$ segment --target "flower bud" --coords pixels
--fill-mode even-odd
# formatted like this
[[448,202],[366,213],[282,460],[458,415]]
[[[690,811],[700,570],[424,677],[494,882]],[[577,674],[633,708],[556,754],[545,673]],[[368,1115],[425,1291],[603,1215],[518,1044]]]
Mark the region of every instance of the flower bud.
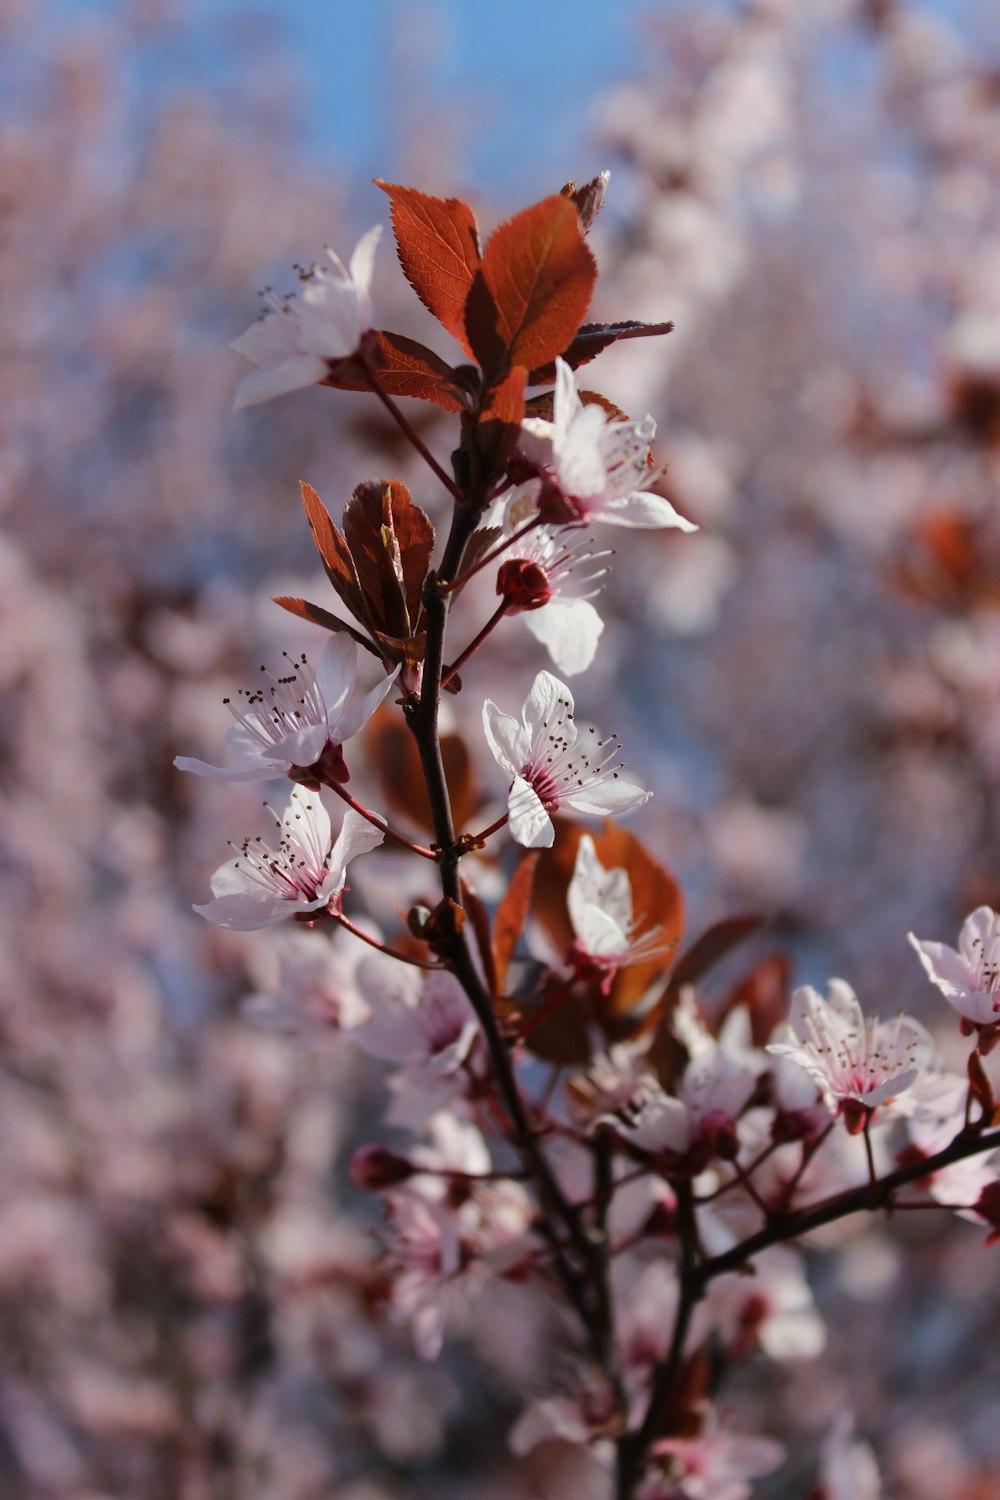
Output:
[[510,611],[523,611],[541,608],[551,600],[553,591],[546,570],[536,562],[523,558],[505,560],[498,571],[496,591],[504,600]]

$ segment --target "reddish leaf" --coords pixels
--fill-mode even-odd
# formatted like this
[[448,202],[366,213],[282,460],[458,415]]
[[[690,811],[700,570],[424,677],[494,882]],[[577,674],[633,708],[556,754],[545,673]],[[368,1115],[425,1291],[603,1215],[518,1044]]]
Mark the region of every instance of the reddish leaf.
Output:
[[313,538],[328,576],[334,588],[352,614],[363,623],[367,624],[364,601],[351,555],[343,535],[333,522],[314,488],[306,482],[300,482],[300,490]]
[[485,400],[477,430],[477,443],[484,479],[502,473],[517,441],[525,408],[524,396],[527,372],[522,365],[515,365],[501,382],[490,389]]
[[608,184],[611,173],[607,170],[580,186],[574,181],[565,184],[561,190],[561,195],[570,199],[575,205],[579,214],[581,230],[585,234],[589,233],[604,204]]
[[[582,389],[578,392],[582,405],[600,405],[612,420],[632,422],[631,417],[609,399],[596,392]],[[552,421],[554,408],[554,392],[548,391],[529,398],[525,408],[527,415],[539,417],[547,421]]]
[[[564,979],[558,975],[551,974],[546,977],[537,1005],[518,1007],[522,1024],[526,1032],[524,1043],[527,1050],[543,1060],[562,1066],[582,1068],[589,1064],[594,1052],[592,1023],[594,986],[576,985],[567,991]],[[556,999],[556,1003],[536,1025],[532,1025],[533,1014]]]
[[413,503],[405,485],[398,481],[371,481],[358,486],[344,511],[344,533],[373,630],[404,640],[412,635],[419,611],[421,591],[433,549],[434,531],[425,513]]
[[538,852],[529,853],[520,863],[496,910],[493,928],[493,948],[498,992],[505,988],[510,961],[524,927],[530,906],[535,871],[538,861]]
[[394,636],[376,629],[373,634],[383,656],[394,661],[415,665],[423,660],[426,650],[426,631],[420,631],[411,636]]
[[[396,712],[383,705],[374,716],[365,732],[365,742],[370,764],[378,779],[381,793],[389,807],[406,822],[433,834],[433,823],[418,750],[412,734]],[[467,825],[475,816],[481,800],[473,773],[472,761],[464,741],[458,735],[446,733],[441,735],[441,750],[454,818],[458,828]]]
[[734,948],[762,926],[765,919],[758,915],[749,914],[725,919],[709,927],[681,956],[672,973],[664,998],[667,1008],[671,1007],[678,997],[683,986],[695,983]]
[[769,1040],[776,1027],[788,1014],[792,965],[787,953],[772,953],[761,959],[727,996],[719,1016],[719,1026],[734,1009],[744,1007],[750,1017],[753,1045],[763,1047]]
[[[463,411],[468,404],[466,388],[458,374],[434,352],[415,340],[386,330],[372,330],[369,335],[374,347],[373,363],[380,386],[390,395],[410,397],[429,401],[450,412]],[[333,388],[351,391],[368,391],[371,387],[355,362],[347,360],[335,366],[335,371],[320,383]]]
[[459,199],[439,199],[410,188],[376,180],[376,184],[390,197],[392,219],[400,262],[405,276],[424,305],[462,344],[468,353],[473,353],[466,341],[464,309],[480,260],[478,229],[472,209]]
[[328,630],[348,634],[359,644],[374,655],[380,657],[379,653],[369,640],[347,622],[321,607],[303,599],[287,596],[275,596],[273,602],[295,615]]
[[[584,324],[561,355],[562,359],[574,369],[591,361],[606,348],[620,340],[667,334],[674,330],[673,322],[648,323],[632,320],[609,324]],[[554,382],[556,377],[555,363],[553,362],[531,371],[529,384],[546,384]]]
[[597,267],[582,235],[577,207],[568,199],[556,194],[535,204],[500,226],[489,239],[466,304],[465,321],[470,347],[491,382],[513,365],[522,364],[529,368],[545,364],[567,347],[576,333],[589,304]]
[[462,881],[461,886],[461,895],[462,903],[468,915],[490,994],[496,996],[498,988],[493,951],[490,939],[490,925],[488,911],[482,899]]

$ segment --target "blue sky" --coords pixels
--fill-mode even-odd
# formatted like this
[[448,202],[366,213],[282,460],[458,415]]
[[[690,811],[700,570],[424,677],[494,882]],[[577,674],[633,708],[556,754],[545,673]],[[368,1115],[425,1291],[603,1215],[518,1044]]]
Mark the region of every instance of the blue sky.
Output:
[[580,176],[597,169],[590,134],[596,102],[610,85],[634,73],[641,51],[639,18],[655,7],[645,0],[390,0],[201,0],[196,15],[243,24],[253,14],[269,16],[304,67],[307,90],[304,112],[309,135],[318,148],[362,175],[392,172],[399,144],[378,87],[388,58],[394,57],[393,67],[415,79],[427,100],[456,97],[462,114],[461,141],[456,143],[464,171],[487,191],[546,189],[552,177]]

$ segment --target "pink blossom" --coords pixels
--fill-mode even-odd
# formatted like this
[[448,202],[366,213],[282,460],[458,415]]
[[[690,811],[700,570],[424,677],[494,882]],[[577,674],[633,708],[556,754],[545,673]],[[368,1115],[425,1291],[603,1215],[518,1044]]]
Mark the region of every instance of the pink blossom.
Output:
[[391,1310],[395,1320],[410,1325],[417,1353],[429,1360],[441,1351],[446,1320],[467,1316],[470,1304],[529,1229],[533,1206],[523,1188],[518,1183],[490,1179],[476,1184],[475,1177],[488,1177],[492,1164],[486,1143],[475,1127],[443,1111],[429,1121],[431,1144],[412,1152],[413,1163],[423,1169],[387,1195],[392,1216],[393,1237],[388,1251],[394,1266]]
[[[591,542],[573,543],[571,528],[537,526],[507,548],[497,576],[497,592],[507,603],[507,614],[522,614],[527,629],[546,648],[557,669],[565,675],[576,675],[591,666],[605,624],[591,600],[601,591],[600,581],[609,571],[603,561],[611,555],[610,551],[593,552]],[[509,531],[522,526],[534,509],[529,485],[503,506],[504,527]]]
[[753,1259],[754,1275],[729,1274],[717,1278],[709,1288],[706,1310],[714,1329],[736,1358],[746,1352],[747,1345],[757,1343],[765,1354],[776,1360],[812,1359],[822,1352],[825,1342],[825,1327],[816,1306],[799,1257],[789,1247],[772,1246]]
[[625,868],[605,869],[598,860],[593,839],[586,835],[581,838],[567,895],[569,913],[575,937],[573,958],[578,967],[599,977],[606,992],[616,974],[621,967],[665,955],[674,944],[662,941],[662,927],[657,925],[640,930],[646,917],[633,918],[631,885]]
[[521,724],[487,699],[483,712],[485,735],[496,761],[514,778],[507,798],[511,835],[526,847],[550,847],[555,839],[551,815],[563,806],[589,815],[620,814],[642,806],[652,795],[618,776],[623,763],[614,760],[619,752],[618,735],[599,737],[595,728],[581,736],[574,721],[574,700],[569,688],[546,670],[538,673],[523,706]]
[[543,476],[540,504],[545,509],[555,501],[560,513],[579,523],[599,520],[627,527],[697,529],[664,498],[649,492],[648,485],[660,476],[647,465],[650,446],[655,436],[655,423],[649,415],[640,422],[612,420],[600,405],[582,403],[571,368],[558,357],[552,421],[529,416],[522,423],[521,449],[526,459],[538,466]]
[[662,1438],[653,1445],[652,1454],[664,1465],[663,1484],[653,1477],[640,1493],[643,1500],[663,1500],[681,1493],[689,1500],[746,1500],[752,1487],[749,1481],[773,1471],[784,1461],[785,1453],[781,1445],[771,1439],[740,1436],[723,1431],[713,1416],[708,1418],[697,1438]]
[[875,1016],[865,1017],[853,991],[844,980],[831,979],[827,1001],[810,985],[794,991],[786,1040],[768,1044],[767,1052],[793,1060],[818,1083],[827,1102],[848,1111],[849,1123],[860,1125],[869,1111],[892,1104],[918,1079],[922,1069],[931,1066],[936,1052],[931,1038],[918,1021],[901,1013],[894,1021],[882,1022]]
[[330,819],[317,792],[293,791],[283,814],[274,816],[279,836],[275,847],[265,843],[261,837],[244,839],[235,859],[219,867],[211,879],[212,901],[193,908],[213,924],[240,932],[257,929],[291,917],[337,908],[346,883],[346,867],[352,858],[381,844],[383,834],[351,809],[346,812],[338,839],[333,844]]
[[265,295],[265,307],[260,317],[229,346],[260,368],[246,374],[239,383],[234,402],[235,411],[323,380],[332,364],[355,354],[372,319],[370,293],[376,247],[382,232],[377,225],[360,238],[347,268],[329,246],[325,248],[331,267],[314,264],[308,270],[300,269],[301,295],[279,298],[269,290]]
[[980,906],[966,918],[961,931],[957,950],[941,943],[918,940],[911,932],[909,940],[929,978],[964,1019],[976,1026],[990,1026],[1000,1023],[1000,917],[990,907]]
[[218,767],[190,757],[176,757],[174,763],[179,770],[237,781],[265,780],[288,774],[309,785],[325,778],[343,782],[349,778],[341,753],[341,745],[359,733],[393,686],[399,667],[368,693],[357,692],[357,644],[345,637],[333,635],[326,643],[315,674],[303,654],[295,661],[286,655],[288,666],[278,677],[262,668],[258,686],[238,693],[239,702],[225,701],[237,723],[226,731],[226,746],[235,764],[231,767]]
[[[906,1125],[912,1149],[919,1156],[930,1157],[950,1146],[964,1127],[969,1085],[965,1076],[942,1072],[920,1081],[915,1090],[916,1106]],[[955,1208],[965,1217],[978,1221],[978,1217],[972,1210],[984,1190],[1000,1178],[1000,1156],[995,1152],[984,1152],[953,1163],[921,1179],[917,1186],[919,1197],[929,1196],[944,1205]]]
[[478,1026],[466,995],[455,976],[447,971],[427,972],[372,954],[359,965],[357,980],[369,1014],[355,1034],[356,1041],[370,1055],[398,1065],[388,1082],[394,1099],[388,1114],[389,1123],[418,1127],[429,1115],[449,1102],[468,1083],[465,1070],[478,1034]]
[[726,1156],[734,1155],[737,1148],[736,1122],[755,1090],[756,1076],[751,1066],[713,1041],[688,1062],[675,1096],[668,1095],[652,1075],[648,1074],[620,1118],[608,1117],[626,1139],[646,1151],[682,1158],[698,1147]]

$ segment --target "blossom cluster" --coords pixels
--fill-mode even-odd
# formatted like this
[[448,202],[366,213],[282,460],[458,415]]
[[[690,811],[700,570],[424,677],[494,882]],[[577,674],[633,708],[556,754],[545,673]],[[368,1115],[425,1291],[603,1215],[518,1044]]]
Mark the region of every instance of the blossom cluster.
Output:
[[[325,805],[324,877],[350,796],[427,849],[437,842],[399,700],[421,682],[403,611],[420,607],[416,586],[362,611],[318,593],[306,535],[288,522],[289,479],[303,474],[343,497],[363,473],[400,474],[440,531],[452,499],[382,405],[322,388],[228,416],[242,358],[223,345],[248,322],[249,291],[330,239],[346,253],[357,199],[298,139],[302,95],[275,35],[241,31],[241,67],[207,79],[200,60],[231,43],[206,7],[125,6],[111,28],[94,16],[0,0],[5,314],[0,785],[3,825],[0,1290],[0,1491],[11,1500],[261,1492],[275,1500],[398,1500],[398,1495],[606,1494],[618,1410],[557,1268],[536,1189],[507,1137],[480,1024],[451,973],[388,961],[322,911],[298,911],[279,890],[239,909],[276,919],[249,935],[202,920],[211,870],[249,830],[278,855],[305,800]],[[628,1128],[652,1083],[697,1111],[693,1058],[704,1030],[782,1099],[780,1133],[834,1127],[795,1192],[812,1214],[824,1158],[848,1154],[831,1194],[869,1190],[864,1105],[832,1096],[781,1047],[793,983],[843,973],[892,1038],[901,1005],[924,1021],[945,1061],[929,1074],[876,1105],[866,1133],[880,1178],[950,1152],[955,1159],[893,1193],[892,1212],[860,1211],[761,1252],[733,1278],[732,1314],[686,1367],[643,1483],[672,1495],[746,1490],[871,1500],[881,1489],[901,1500],[992,1500],[1000,1458],[988,1379],[998,1283],[980,1243],[993,1226],[989,1156],[971,1152],[996,1070],[989,977],[959,934],[963,912],[998,909],[995,806],[1000,764],[997,480],[997,102],[989,53],[957,7],[765,4],[726,9],[678,4],[648,22],[643,63],[596,104],[608,156],[628,162],[628,224],[597,225],[604,314],[677,321],[671,337],[626,336],[572,373],[584,409],[594,386],[658,422],[656,495],[701,525],[694,534],[586,521],[521,461],[483,512],[476,559],[511,544],[452,593],[440,736],[456,827],[474,836],[504,815],[511,773],[492,758],[478,710],[487,697],[518,724],[533,677],[545,666],[576,695],[580,732],[621,730],[630,780],[656,793],[614,832],[589,817],[529,850],[496,833],[460,861],[468,937],[514,891],[475,971],[491,991],[545,1151],[595,1239],[607,1144],[617,1176],[611,1292],[638,1425],[648,1388],[635,1347],[676,1306],[685,1220],[669,1195],[650,1195]],[[357,736],[336,726],[320,779],[305,742],[260,778],[172,774],[178,751],[235,769],[269,759],[270,730],[220,755],[223,695],[240,711],[268,682],[323,663],[324,616],[274,612],[270,595],[316,598],[388,656],[354,642],[358,700],[397,677]],[[426,928],[439,894],[436,866],[366,819],[378,846],[352,858],[334,908],[366,936],[430,963]],[[320,250],[276,336],[318,295],[349,315],[337,344],[304,351],[311,378],[360,390],[368,376],[345,357],[372,318],[420,335],[382,242],[353,319],[351,272]],[[408,403],[404,340],[375,329],[364,351],[445,471],[466,389],[438,370],[438,411]],[[487,1271],[394,1308],[385,1256],[429,1216],[449,1267],[481,1255]],[[439,181],[441,119],[408,98],[407,161]],[[799,1261],[756,1353],[745,1289],[775,1284],[779,1250]],[[372,1175],[390,1155],[427,1165],[411,1211]],[[451,1231],[459,1174],[437,1192],[432,1163],[461,1149],[479,1174]],[[738,1185],[716,1202],[741,1242],[763,1215]],[[868,1030],[797,1001],[821,1046]],[[399,1000],[381,1043],[356,971]],[[552,425],[563,350],[524,417]],[[768,1106],[754,1095],[735,1123],[743,1168],[749,1128]],[[902,945],[911,926],[953,998]],[[417,1322],[444,1331],[433,1362],[417,1351]],[[464,664],[457,655],[501,604],[504,616]],[[812,1297],[794,1358],[780,1338]],[[517,1262],[526,1201],[534,1258]],[[440,343],[448,366],[479,357]],[[733,1132],[697,1122],[723,1149]],[[750,1174],[766,1200],[768,1159]]]
[[[371,326],[371,230],[345,268],[307,273],[301,299],[275,304],[234,347],[258,365],[237,405],[314,383],[371,389],[454,502],[447,540],[436,567],[434,526],[398,480],[358,486],[339,527],[308,484],[301,490],[311,531],[343,615],[297,598],[276,601],[332,632],[315,675],[303,656],[243,695],[228,737],[231,770],[178,756],[177,768],[222,778],[297,781],[273,844],[247,837],[212,879],[212,901],[195,909],[216,925],[245,930],[290,918],[311,928],[334,923],[375,951],[337,977],[337,1025],[365,1052],[394,1065],[387,1122],[414,1134],[406,1149],[375,1140],[354,1152],[352,1178],[384,1201],[385,1315],[409,1328],[418,1356],[435,1360],[447,1337],[471,1326],[485,1287],[505,1283],[514,1299],[554,1294],[576,1321],[575,1370],[520,1414],[509,1441],[518,1455],[552,1439],[575,1447],[621,1499],[749,1495],[751,1481],[785,1461],[780,1443],[730,1428],[708,1398],[707,1382],[758,1349],[777,1361],[815,1358],[826,1337],[795,1243],[809,1229],[859,1211],[941,1205],[1000,1229],[993,1091],[981,1060],[996,1040],[1000,918],[984,907],[969,917],[957,951],[911,938],[927,974],[958,1010],[975,1044],[964,1075],[943,1066],[933,1037],[915,1017],[868,1015],[845,979],[794,990],[786,1021],[737,994],[714,1019],[698,999],[714,943],[677,955],[684,908],[676,880],[635,837],[607,822],[597,838],[567,818],[634,814],[651,795],[622,773],[619,736],[578,725],[572,690],[550,671],[538,671],[517,718],[486,697],[480,710],[486,747],[506,777],[506,810],[480,832],[457,824],[441,745],[441,694],[471,695],[478,650],[509,614],[549,610],[550,627],[534,633],[554,659],[588,666],[602,631],[590,600],[559,602],[584,525],[696,531],[654,487],[653,420],[633,421],[598,397],[583,400],[572,367],[628,333],[658,334],[670,325],[582,324],[595,272],[585,237],[607,189],[607,174],[532,206],[495,232],[482,251],[468,207],[387,184],[401,264],[418,295],[478,362],[461,376],[411,340],[403,368],[396,336]],[[418,759],[434,842],[426,846],[349,791],[356,741],[393,691]],[[412,894],[402,935],[346,913],[347,864],[387,843],[433,863],[441,897]],[[402,393],[463,411],[462,444],[448,475],[394,399]],[[499,606],[448,665],[451,597],[494,568]],[[832,1432],[825,1464],[877,1487],[875,1471],[843,1423]],[[475,246],[446,283],[439,274],[460,222]],[[383,679],[359,690],[360,649],[378,660]],[[524,281],[544,275],[549,292],[540,307],[523,303]],[[494,850],[503,830],[524,852],[514,868]],[[335,839],[323,792],[349,804]],[[551,396],[526,400],[527,385],[553,386]],[[293,980],[283,1005],[302,1004]],[[571,641],[585,604],[582,644]]]

